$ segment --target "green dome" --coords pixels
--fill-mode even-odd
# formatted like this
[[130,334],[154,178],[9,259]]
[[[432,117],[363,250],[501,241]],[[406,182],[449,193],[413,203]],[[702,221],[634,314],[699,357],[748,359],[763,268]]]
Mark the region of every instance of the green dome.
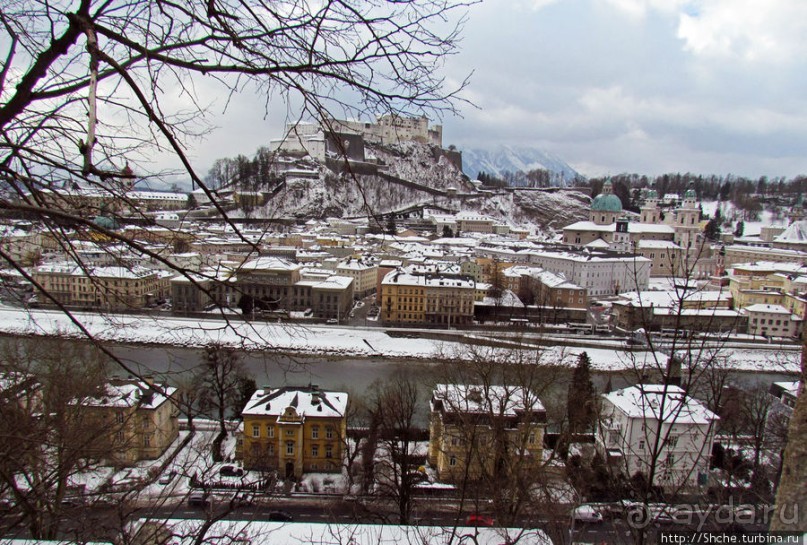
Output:
[[592,211],[605,212],[614,212],[618,213],[623,211],[623,207],[620,198],[613,194],[602,193],[593,199],[591,209]]
[[646,199],[658,199],[658,194],[656,190],[654,189],[649,189],[646,194]]
[[688,189],[685,193],[684,199],[690,200],[688,199],[695,200],[698,198],[694,189]]
[[116,220],[111,217],[98,215],[93,219],[93,223],[102,228],[108,230],[116,230],[118,227]]

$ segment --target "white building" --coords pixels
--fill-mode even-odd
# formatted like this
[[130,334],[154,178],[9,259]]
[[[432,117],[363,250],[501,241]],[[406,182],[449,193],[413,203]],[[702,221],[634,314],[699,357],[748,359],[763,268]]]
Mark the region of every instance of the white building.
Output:
[[529,263],[566,278],[569,282],[586,289],[589,296],[614,295],[625,291],[646,289],[649,284],[651,260],[640,256],[601,252],[580,252],[550,251],[548,252],[529,252]]
[[672,385],[640,384],[602,395],[602,416],[596,435],[596,447],[609,462],[621,466],[621,470],[630,477],[640,472],[647,476],[651,463],[655,460],[654,484],[668,491],[680,491],[706,485],[715,427],[718,417],[700,402],[686,395],[680,387]]
[[764,336],[779,337],[793,337],[798,336],[802,322],[798,316],[792,314],[790,310],[781,305],[775,304],[760,304],[751,305],[744,308],[744,312],[748,315],[748,334]]
[[363,297],[374,292],[376,288],[378,276],[378,266],[359,259],[350,258],[346,261],[339,263],[336,267],[336,271],[339,275],[352,278],[354,281],[354,295],[358,297]]

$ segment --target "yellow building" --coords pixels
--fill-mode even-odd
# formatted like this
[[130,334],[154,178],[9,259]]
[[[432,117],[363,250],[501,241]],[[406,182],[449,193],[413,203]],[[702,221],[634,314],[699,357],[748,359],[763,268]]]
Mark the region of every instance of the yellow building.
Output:
[[523,387],[438,384],[431,395],[430,438],[428,454],[429,463],[436,471],[440,480],[455,481],[466,476],[473,481],[485,476],[494,478],[501,472],[516,474],[535,470],[541,464],[544,429],[546,425],[546,412],[541,402],[533,392]]
[[412,274],[402,270],[396,270],[387,274],[381,283],[381,295],[379,302],[382,324],[412,324],[457,326],[470,324],[473,320],[476,289],[476,282],[471,278],[460,275],[444,275],[437,273]]
[[39,266],[34,270],[33,277],[42,288],[37,295],[40,304],[52,304],[51,300],[43,294],[46,292],[65,305],[108,310],[123,310],[143,308],[154,301],[166,298],[170,295],[170,274],[137,266],[129,267],[116,266],[86,267],[70,262],[63,262]]
[[277,470],[287,478],[298,478],[305,472],[337,472],[341,470],[343,455],[343,447],[346,436],[346,415],[348,393],[323,391],[314,386],[302,387],[285,387],[277,389],[256,390],[242,413],[243,421],[242,455],[246,469]]
[[107,463],[118,465],[132,465],[142,460],[158,459],[179,436],[178,409],[171,399],[177,389],[163,384],[156,384],[150,381],[128,380],[114,380],[106,384],[103,391],[96,396],[86,398],[75,402],[85,414],[87,421],[106,431],[88,449],[88,455],[100,458]]

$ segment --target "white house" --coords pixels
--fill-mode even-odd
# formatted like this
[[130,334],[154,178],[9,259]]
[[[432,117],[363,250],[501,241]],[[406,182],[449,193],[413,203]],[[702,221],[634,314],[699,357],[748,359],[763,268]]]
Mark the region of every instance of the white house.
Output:
[[744,308],[744,312],[748,314],[748,334],[775,337],[793,337],[798,335],[801,326],[802,320],[788,309],[781,305],[773,304],[763,304],[761,303],[748,306]]
[[686,395],[683,389],[675,385],[641,384],[602,395],[602,416],[597,432],[597,448],[608,461],[619,466],[628,477],[642,472],[647,477],[651,464],[655,459],[654,484],[668,491],[677,491],[695,488],[706,483],[715,427],[718,417],[699,401]]

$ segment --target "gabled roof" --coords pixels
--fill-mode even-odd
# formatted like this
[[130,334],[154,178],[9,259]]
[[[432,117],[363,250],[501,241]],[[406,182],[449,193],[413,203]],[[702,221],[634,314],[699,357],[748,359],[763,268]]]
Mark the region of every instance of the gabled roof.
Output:
[[665,386],[658,384],[640,384],[609,393],[602,396],[615,407],[629,417],[650,420],[661,420],[667,423],[694,424],[708,424],[720,418],[699,401],[687,395],[683,389],[678,386],[670,385]]
[[437,410],[438,401],[443,412],[487,414],[506,416],[512,416],[529,411],[536,413],[545,411],[542,403],[534,393],[523,387],[514,386],[451,384],[437,384],[432,395],[432,410]]
[[276,389],[260,389],[255,392],[242,412],[242,415],[252,415],[281,416],[288,407],[293,407],[300,417],[342,417],[346,413],[348,394],[344,392],[323,391],[315,386],[299,387],[288,386]]

